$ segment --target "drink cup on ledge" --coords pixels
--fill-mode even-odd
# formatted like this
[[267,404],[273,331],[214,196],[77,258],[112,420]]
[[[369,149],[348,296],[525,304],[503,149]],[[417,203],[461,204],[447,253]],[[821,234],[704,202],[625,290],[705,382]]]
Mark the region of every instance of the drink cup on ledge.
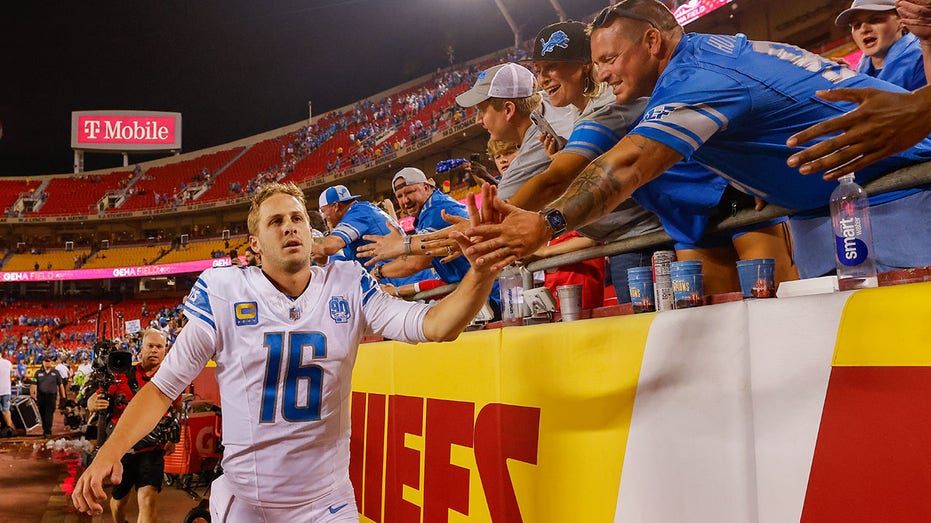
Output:
[[737,262],[737,267],[742,293],[744,298],[768,298],[775,297],[775,283],[774,278],[775,260],[772,258],[757,258],[759,259],[741,260]]
[[561,317],[563,321],[574,321],[579,319],[581,314],[582,294],[582,284],[574,284],[572,285],[563,285],[557,287],[557,296],[559,300],[559,305]]

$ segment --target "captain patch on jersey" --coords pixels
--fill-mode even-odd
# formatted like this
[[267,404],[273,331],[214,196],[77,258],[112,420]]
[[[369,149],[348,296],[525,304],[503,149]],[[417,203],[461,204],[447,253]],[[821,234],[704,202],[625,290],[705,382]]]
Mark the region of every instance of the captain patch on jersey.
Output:
[[236,302],[234,306],[235,322],[236,326],[241,326],[256,325],[259,323],[257,307],[257,302]]

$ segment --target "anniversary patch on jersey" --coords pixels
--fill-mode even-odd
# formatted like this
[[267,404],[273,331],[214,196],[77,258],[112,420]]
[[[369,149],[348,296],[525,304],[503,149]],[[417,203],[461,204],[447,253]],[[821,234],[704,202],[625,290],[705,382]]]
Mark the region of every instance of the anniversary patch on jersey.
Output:
[[337,323],[348,323],[351,316],[349,304],[347,300],[342,296],[331,296],[328,304],[330,317]]
[[257,302],[238,302],[233,305],[234,309],[235,321],[236,326],[240,326],[257,325],[259,321],[257,309]]

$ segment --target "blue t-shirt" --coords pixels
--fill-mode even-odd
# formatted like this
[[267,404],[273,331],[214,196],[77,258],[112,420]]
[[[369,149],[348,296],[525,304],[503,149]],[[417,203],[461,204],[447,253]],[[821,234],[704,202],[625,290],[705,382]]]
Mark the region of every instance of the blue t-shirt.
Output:
[[[447,214],[462,217],[468,219],[468,213],[465,206],[438,190],[434,190],[431,196],[426,200],[415,221],[414,226],[418,234],[426,234],[446,228],[451,225],[442,218],[442,211],[446,210]],[[447,263],[441,263],[441,257],[433,257],[432,265],[439,278],[446,283],[460,282],[471,266],[469,262],[463,255],[453,260]]]
[[[385,222],[390,222],[400,230],[400,227],[395,220],[382,210],[369,202],[363,201],[356,201],[347,211],[331,233],[344,241],[346,246],[343,250],[346,260],[364,262],[357,255],[357,251],[360,246],[371,242],[361,239],[366,235],[387,235],[390,231]],[[404,278],[385,278],[382,282],[399,286],[433,278],[434,276],[431,270],[425,270]]]
[[[814,209],[826,206],[837,182],[823,180],[820,174],[804,175],[786,165],[786,158],[803,148],[789,148],[784,144],[788,137],[818,122],[841,115],[854,108],[854,104],[826,102],[815,97],[815,90],[843,87],[870,87],[900,92],[902,88],[865,75],[788,44],[750,41],[744,36],[685,34],[678,44],[670,62],[659,78],[642,122],[631,132],[660,142],[730,180],[738,189],[780,206],[798,210]],[[916,146],[878,162],[857,172],[856,177],[861,184],[884,173],[931,159],[931,141],[925,139]],[[871,204],[896,199],[907,193],[899,192],[871,197]]]
[[869,75],[899,86],[909,91],[913,91],[927,85],[920,42],[914,34],[908,33],[893,44],[889,49],[884,59],[882,69],[876,71],[869,56],[862,56],[857,68],[858,72]]

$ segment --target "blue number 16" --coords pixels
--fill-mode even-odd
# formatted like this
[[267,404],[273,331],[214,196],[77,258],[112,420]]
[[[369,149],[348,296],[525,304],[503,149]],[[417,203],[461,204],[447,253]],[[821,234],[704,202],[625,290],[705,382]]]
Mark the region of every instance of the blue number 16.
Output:
[[[312,347],[312,358],[326,358],[326,337],[318,332],[293,332],[288,335],[287,367],[284,379],[284,395],[282,403],[282,414],[284,419],[290,421],[304,421],[319,420],[321,416],[321,404],[323,385],[323,369],[317,364],[302,365],[302,355],[304,347]],[[265,333],[263,345],[268,351],[263,397],[261,402],[260,423],[273,423],[276,417],[277,395],[281,374],[282,360],[284,356],[283,343],[284,333]],[[301,381],[306,382],[306,401],[298,401],[298,386]]]

